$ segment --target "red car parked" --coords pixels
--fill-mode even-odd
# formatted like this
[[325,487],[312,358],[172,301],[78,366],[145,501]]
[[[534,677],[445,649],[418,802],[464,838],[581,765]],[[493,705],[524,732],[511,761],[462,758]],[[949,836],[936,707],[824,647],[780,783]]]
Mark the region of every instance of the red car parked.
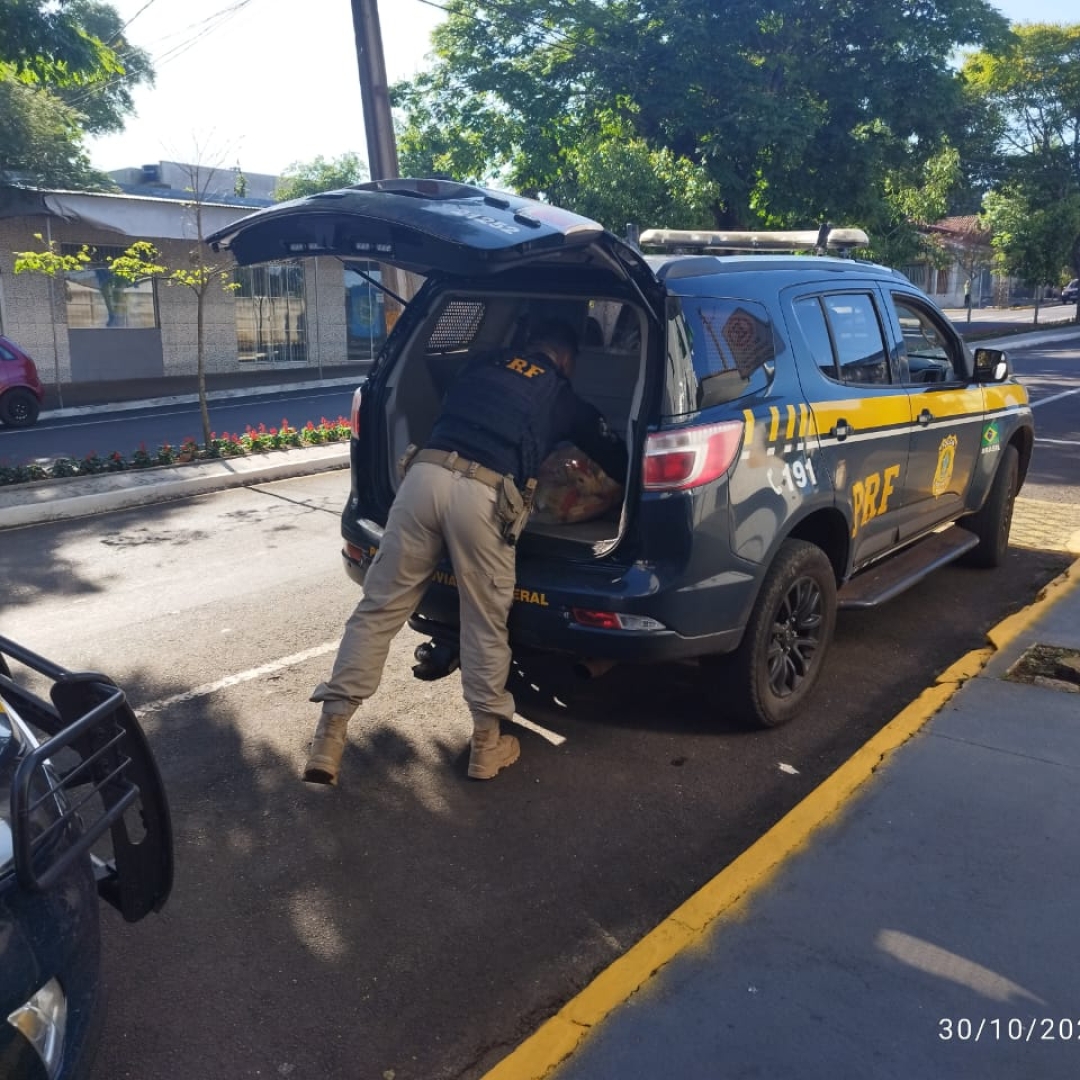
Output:
[[8,338],[0,335],[0,423],[13,427],[28,427],[33,425],[37,420],[44,397],[44,389],[38,375],[34,361]]

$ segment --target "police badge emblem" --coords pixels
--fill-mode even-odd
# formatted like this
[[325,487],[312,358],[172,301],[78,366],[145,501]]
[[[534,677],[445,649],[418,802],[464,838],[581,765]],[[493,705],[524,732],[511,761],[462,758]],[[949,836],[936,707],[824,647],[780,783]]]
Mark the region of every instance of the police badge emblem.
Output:
[[933,496],[938,497],[946,491],[952,478],[955,461],[955,453],[958,441],[957,436],[953,434],[944,438],[940,444],[936,469],[932,486]]

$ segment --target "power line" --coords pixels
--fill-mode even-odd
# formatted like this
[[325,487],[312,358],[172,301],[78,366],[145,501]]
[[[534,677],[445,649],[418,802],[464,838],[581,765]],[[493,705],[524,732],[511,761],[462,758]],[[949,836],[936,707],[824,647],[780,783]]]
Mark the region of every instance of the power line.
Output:
[[[508,22],[520,27],[537,31],[549,37],[554,34],[558,34],[559,38],[546,42],[550,47],[562,49],[567,57],[579,54],[598,56],[603,50],[593,46],[576,45],[578,52],[574,52],[574,45],[569,35],[553,28],[522,17],[515,12],[508,11],[489,1],[487,6],[495,10]],[[463,9],[453,9],[434,0],[417,0],[417,2],[441,11],[449,15],[454,15],[468,19],[488,29],[494,29],[496,24],[491,19],[485,19],[474,13]]]
[[[236,0],[233,4],[180,31],[166,36],[163,41],[182,33],[194,32],[187,38],[157,56],[150,56],[154,71],[181,56],[222,26],[249,4],[252,0]],[[140,73],[136,71],[116,75],[105,81],[88,87],[80,93],[66,97],[67,102],[76,107],[81,103],[89,100],[97,94],[139,77]],[[148,0],[124,26],[123,30],[156,0]],[[125,53],[118,53],[119,59],[124,60]],[[138,48],[142,51],[140,47],[131,45],[132,50]]]

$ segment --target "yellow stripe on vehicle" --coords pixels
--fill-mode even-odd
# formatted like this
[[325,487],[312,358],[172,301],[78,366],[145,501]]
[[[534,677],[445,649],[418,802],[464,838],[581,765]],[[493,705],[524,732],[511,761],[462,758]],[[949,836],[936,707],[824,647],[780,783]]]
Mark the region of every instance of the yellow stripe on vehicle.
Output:
[[911,425],[912,419],[909,397],[906,393],[872,398],[829,400],[812,403],[816,431],[826,435],[840,420],[844,420],[859,434],[893,428],[907,427]]
[[1004,384],[987,385],[983,387],[986,411],[1012,409],[1029,404],[1028,394],[1025,388],[1019,384],[1008,383]]

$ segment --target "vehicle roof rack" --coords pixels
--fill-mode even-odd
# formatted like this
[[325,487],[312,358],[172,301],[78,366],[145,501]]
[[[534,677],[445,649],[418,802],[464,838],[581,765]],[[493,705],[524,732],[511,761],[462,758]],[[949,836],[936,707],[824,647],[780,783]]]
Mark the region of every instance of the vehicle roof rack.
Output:
[[650,229],[641,233],[639,242],[642,248],[662,249],[665,253],[700,254],[717,254],[731,252],[788,253],[801,250],[813,250],[818,254],[824,254],[831,250],[848,257],[853,249],[869,246],[869,237],[863,229],[850,227],[836,228],[824,223],[818,230],[769,230],[713,232],[692,230]]

